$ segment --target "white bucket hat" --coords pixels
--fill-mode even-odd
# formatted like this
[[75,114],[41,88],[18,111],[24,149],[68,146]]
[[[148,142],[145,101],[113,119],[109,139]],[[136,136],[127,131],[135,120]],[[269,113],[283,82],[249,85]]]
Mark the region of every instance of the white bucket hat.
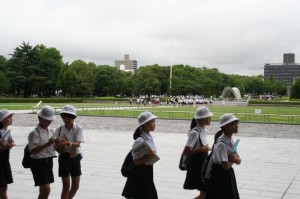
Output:
[[202,106],[198,108],[197,109],[195,113],[194,118],[195,119],[200,119],[207,118],[213,116],[213,115],[209,110],[207,107],[203,106]]
[[156,116],[151,113],[147,111],[142,113],[138,116],[139,127],[152,120],[153,119],[157,118],[157,116]]
[[220,117],[220,127],[222,127],[234,121],[239,121],[239,119],[237,118],[232,114],[227,113],[223,115]]
[[53,107],[46,105],[45,106],[44,105],[40,111],[38,111],[37,115],[42,118],[49,121],[54,121],[56,119],[55,115],[55,111]]
[[15,114],[6,109],[2,109],[0,112],[0,122],[1,122],[7,117],[10,115],[11,115]]
[[62,109],[60,115],[64,113],[65,114],[69,114],[74,116],[77,117],[76,112],[76,111],[75,107],[74,107],[70,105],[65,105]]

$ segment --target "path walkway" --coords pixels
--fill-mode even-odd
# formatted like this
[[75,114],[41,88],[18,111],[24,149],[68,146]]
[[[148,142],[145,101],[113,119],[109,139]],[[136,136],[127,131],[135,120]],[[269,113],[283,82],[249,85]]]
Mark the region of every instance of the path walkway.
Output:
[[[239,152],[242,159],[242,164],[234,167],[241,199],[300,199],[300,135],[299,125],[269,125],[241,123],[240,132],[235,138],[240,138]],[[85,128],[84,133],[86,142],[82,145],[84,150],[84,157],[82,161],[83,175],[81,181],[81,186],[76,198],[85,199],[121,199],[121,193],[126,179],[121,176],[120,168],[124,158],[132,144],[132,133],[137,124],[137,120],[130,118],[88,117],[78,117],[77,122]],[[187,138],[185,133],[190,121],[158,120],[157,129],[154,135],[161,160],[154,165],[155,181],[160,199],[190,199],[197,195],[197,191],[187,191],[182,189],[185,173],[179,170],[177,166],[180,154]],[[36,198],[39,189],[34,187],[30,170],[22,168],[21,163],[24,147],[27,141],[27,135],[37,122],[36,115],[28,114],[15,114],[12,130],[17,145],[11,152],[11,163],[15,182],[8,187],[10,199]],[[51,184],[52,189],[50,199],[56,199],[60,197],[61,183],[57,175],[57,160],[54,165],[55,183]],[[212,123],[209,130],[214,133],[218,128],[218,123]],[[57,127],[62,121],[58,117],[51,127]],[[208,135],[209,143],[213,142],[213,133]]]

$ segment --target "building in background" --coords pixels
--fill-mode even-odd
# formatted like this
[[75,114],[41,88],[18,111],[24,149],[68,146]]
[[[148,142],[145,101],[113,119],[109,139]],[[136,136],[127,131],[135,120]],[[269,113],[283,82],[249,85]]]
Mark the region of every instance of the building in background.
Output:
[[115,67],[119,68],[120,70],[129,71],[133,71],[137,69],[137,61],[135,60],[129,60],[129,56],[130,55],[126,54],[125,53],[124,60],[115,60]]
[[276,80],[284,82],[287,84],[287,93],[289,96],[291,92],[291,88],[295,79],[295,78],[300,77],[300,64],[295,63],[295,54],[293,53],[287,53],[283,55],[283,63],[277,63],[279,64],[273,63],[266,63],[264,66],[264,80],[268,80],[271,77]]
[[300,64],[295,63],[295,54],[293,53],[288,53],[283,55],[283,63],[266,63],[264,66],[264,80],[268,80],[271,76],[276,80],[278,80],[284,82],[289,86],[291,86],[293,83],[294,78],[299,77],[300,75]]

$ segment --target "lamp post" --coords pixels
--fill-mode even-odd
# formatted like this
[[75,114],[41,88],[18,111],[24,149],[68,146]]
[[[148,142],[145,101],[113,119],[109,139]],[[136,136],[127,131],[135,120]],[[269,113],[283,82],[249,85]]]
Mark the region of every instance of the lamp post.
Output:
[[170,71],[170,98],[172,94],[172,64],[171,62]]

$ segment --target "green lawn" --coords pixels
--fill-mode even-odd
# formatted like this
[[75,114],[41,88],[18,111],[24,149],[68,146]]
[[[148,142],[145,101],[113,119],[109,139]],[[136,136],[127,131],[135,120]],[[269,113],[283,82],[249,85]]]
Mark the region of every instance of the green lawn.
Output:
[[[218,120],[221,115],[225,113],[232,113],[239,117],[241,121],[248,122],[259,122],[282,123],[287,123],[300,124],[300,107],[285,107],[255,106],[215,106],[211,105],[213,106],[208,106],[210,110],[214,113],[213,120]],[[143,111],[148,110],[157,115],[161,118],[182,119],[190,119],[193,117],[196,107],[167,107],[163,108],[157,107],[145,107],[141,108],[133,109],[127,110],[129,109],[111,110],[107,109],[95,110],[89,110],[79,111],[78,114],[88,115],[111,116],[136,117]],[[256,109],[260,109],[261,114],[255,114]]]
[[[69,103],[77,108],[78,108],[78,115],[108,116],[125,117],[137,117],[142,111],[148,110],[159,116],[160,118],[181,119],[186,119],[190,120],[192,118],[197,107],[191,107],[187,106],[179,107],[175,107],[171,106],[167,107],[144,107],[143,105],[130,109],[124,108],[129,106],[128,103]],[[287,123],[300,124],[300,107],[292,107],[270,106],[222,106],[208,105],[209,109],[214,113],[213,120],[217,121],[222,114],[227,113],[232,113],[236,115],[241,121],[246,122],[259,122],[282,123]],[[0,109],[19,110],[32,110],[36,103],[0,103]],[[49,103],[48,105],[55,107],[58,109],[65,105],[61,103]],[[261,114],[255,114],[255,110],[261,109]],[[46,104],[41,104],[42,106]]]

